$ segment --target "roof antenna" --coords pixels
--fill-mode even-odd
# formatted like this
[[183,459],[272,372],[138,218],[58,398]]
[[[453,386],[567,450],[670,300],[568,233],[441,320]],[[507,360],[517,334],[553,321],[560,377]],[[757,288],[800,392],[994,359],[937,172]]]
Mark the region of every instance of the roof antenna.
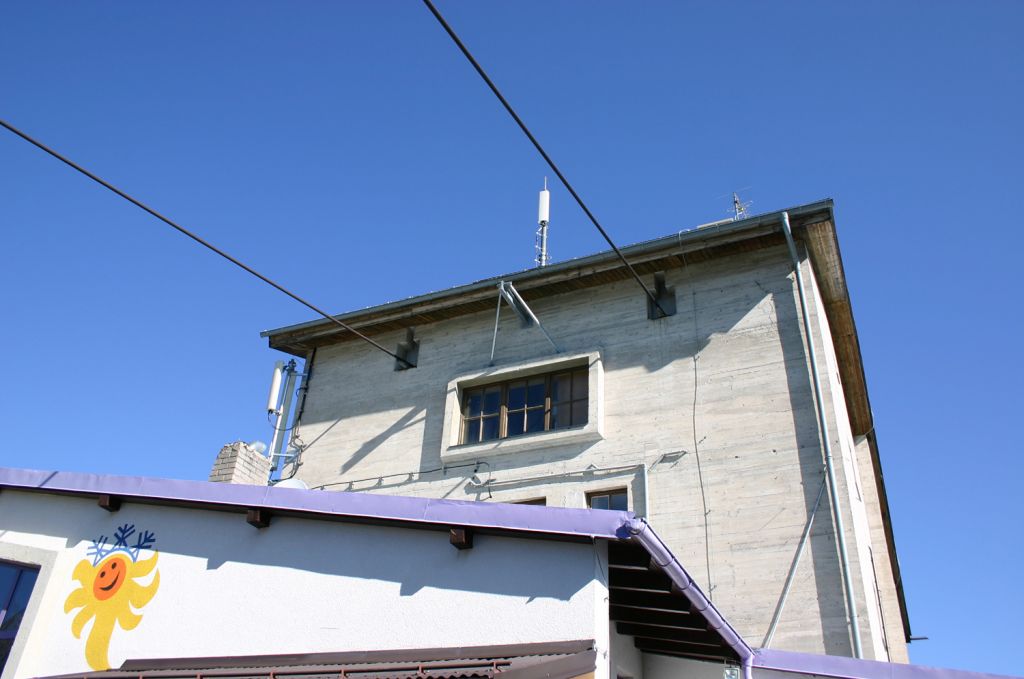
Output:
[[738,192],[733,192],[732,196],[733,198],[733,221],[744,219],[748,216],[748,209],[752,202],[753,201],[741,202]]
[[550,200],[550,193],[547,187],[547,179],[545,176],[544,181],[544,188],[539,192],[538,222],[539,226],[536,233],[535,240],[535,261],[538,266],[543,267],[548,265],[549,261],[549,257],[547,244]]

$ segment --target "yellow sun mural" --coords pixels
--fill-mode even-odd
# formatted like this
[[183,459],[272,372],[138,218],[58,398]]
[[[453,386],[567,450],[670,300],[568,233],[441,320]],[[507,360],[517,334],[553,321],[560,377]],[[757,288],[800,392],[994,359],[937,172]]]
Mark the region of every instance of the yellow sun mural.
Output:
[[[160,584],[159,571],[154,572],[159,553],[152,549],[156,537],[148,531],[137,534],[134,525],[126,524],[116,529],[114,544],[108,548],[106,535],[94,540],[89,550],[90,559],[84,559],[76,565],[72,577],[81,585],[71,592],[64,604],[65,613],[81,608],[72,620],[71,629],[75,638],[80,638],[87,623],[93,620],[85,645],[85,658],[93,670],[109,670],[108,650],[115,623],[125,630],[133,630],[143,618],[135,611],[144,607],[155,595]],[[136,580],[154,574],[149,584],[143,585]],[[145,549],[153,552],[149,558],[139,559]],[[130,547],[128,541],[134,534],[137,538]]]

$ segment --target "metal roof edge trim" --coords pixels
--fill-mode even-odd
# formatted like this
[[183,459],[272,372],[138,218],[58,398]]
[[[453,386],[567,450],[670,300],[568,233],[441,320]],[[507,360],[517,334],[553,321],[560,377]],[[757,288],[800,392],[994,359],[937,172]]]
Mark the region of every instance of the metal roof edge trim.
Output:
[[162,670],[190,670],[248,668],[275,665],[296,665],[407,663],[417,661],[433,662],[454,661],[492,657],[501,658],[524,656],[569,655],[593,650],[595,642],[591,638],[567,641],[419,648],[378,649],[365,651],[309,652],[228,656],[182,657],[160,658],[132,658],[125,660],[117,671],[128,673],[132,672]]
[[376,520],[381,522],[439,528],[455,526],[522,533],[577,538],[618,540],[628,538],[628,526],[634,515],[630,512],[561,508],[330,491],[320,491],[167,479],[36,470],[0,467],[0,489],[78,496],[113,495],[130,502],[132,498],[150,503],[206,509],[212,508],[260,509],[308,516],[312,519]]
[[580,641],[524,643],[470,647],[466,646],[386,650],[297,653],[266,655],[136,659],[126,660],[119,668],[50,676],[45,679],[193,679],[207,677],[234,679],[243,677],[308,676],[363,674],[394,677],[428,676],[433,677],[477,676],[472,670],[485,669],[484,663],[504,662],[502,677],[569,679],[595,670],[597,658],[593,639]]
[[629,531],[633,538],[643,546],[655,562],[706,620],[710,628],[715,630],[726,644],[736,653],[745,668],[749,668],[753,660],[754,652],[703,592],[674,555],[644,518],[634,518],[629,524]]
[[934,667],[837,656],[819,655],[770,649],[755,649],[753,663],[754,668],[782,671],[810,675],[833,677],[840,679],[1006,679],[1010,676]]
[[[346,321],[366,315],[449,297],[454,297],[494,286],[501,280],[516,282],[536,276],[549,275],[618,258],[612,249],[599,252],[542,267],[536,267],[493,277],[458,286],[334,315],[336,319]],[[827,210],[831,216],[835,203],[830,197],[822,200],[734,221],[718,222],[685,230],[666,236],[625,246],[620,249],[625,256],[637,255],[671,246],[704,240],[710,235],[728,235],[766,225],[776,225],[780,223],[782,213],[787,212],[792,218]],[[270,338],[275,336],[313,328],[330,322],[323,318],[262,331],[259,336]]]

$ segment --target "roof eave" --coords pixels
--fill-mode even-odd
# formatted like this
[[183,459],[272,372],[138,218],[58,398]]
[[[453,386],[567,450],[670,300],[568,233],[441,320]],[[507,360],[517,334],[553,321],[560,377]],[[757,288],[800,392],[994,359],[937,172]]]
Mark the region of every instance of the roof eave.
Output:
[[[371,328],[375,318],[385,317],[392,318],[403,312],[426,306],[453,306],[472,299],[479,295],[493,296],[496,285],[503,280],[515,283],[520,290],[536,289],[571,272],[584,270],[604,264],[611,264],[614,269],[622,266],[614,251],[607,250],[598,253],[557,263],[493,277],[455,287],[336,315],[333,317],[355,328]],[[761,234],[766,226],[770,232],[778,231],[782,210],[740,220],[719,222],[620,248],[624,256],[633,263],[635,259],[670,248],[705,248],[723,242],[755,237]],[[306,352],[293,338],[327,335],[343,337],[347,332],[324,318],[264,331],[260,335],[269,338],[270,347],[303,357]],[[826,199],[785,210],[795,222],[820,214],[831,221],[834,201]]]

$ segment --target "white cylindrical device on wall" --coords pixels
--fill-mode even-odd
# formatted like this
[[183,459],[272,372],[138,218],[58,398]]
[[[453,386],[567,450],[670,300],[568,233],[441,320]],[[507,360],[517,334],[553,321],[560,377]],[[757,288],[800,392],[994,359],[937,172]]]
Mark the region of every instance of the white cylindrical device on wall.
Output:
[[281,360],[275,363],[270,390],[268,397],[267,409],[268,413],[273,413],[277,411],[284,364]]

